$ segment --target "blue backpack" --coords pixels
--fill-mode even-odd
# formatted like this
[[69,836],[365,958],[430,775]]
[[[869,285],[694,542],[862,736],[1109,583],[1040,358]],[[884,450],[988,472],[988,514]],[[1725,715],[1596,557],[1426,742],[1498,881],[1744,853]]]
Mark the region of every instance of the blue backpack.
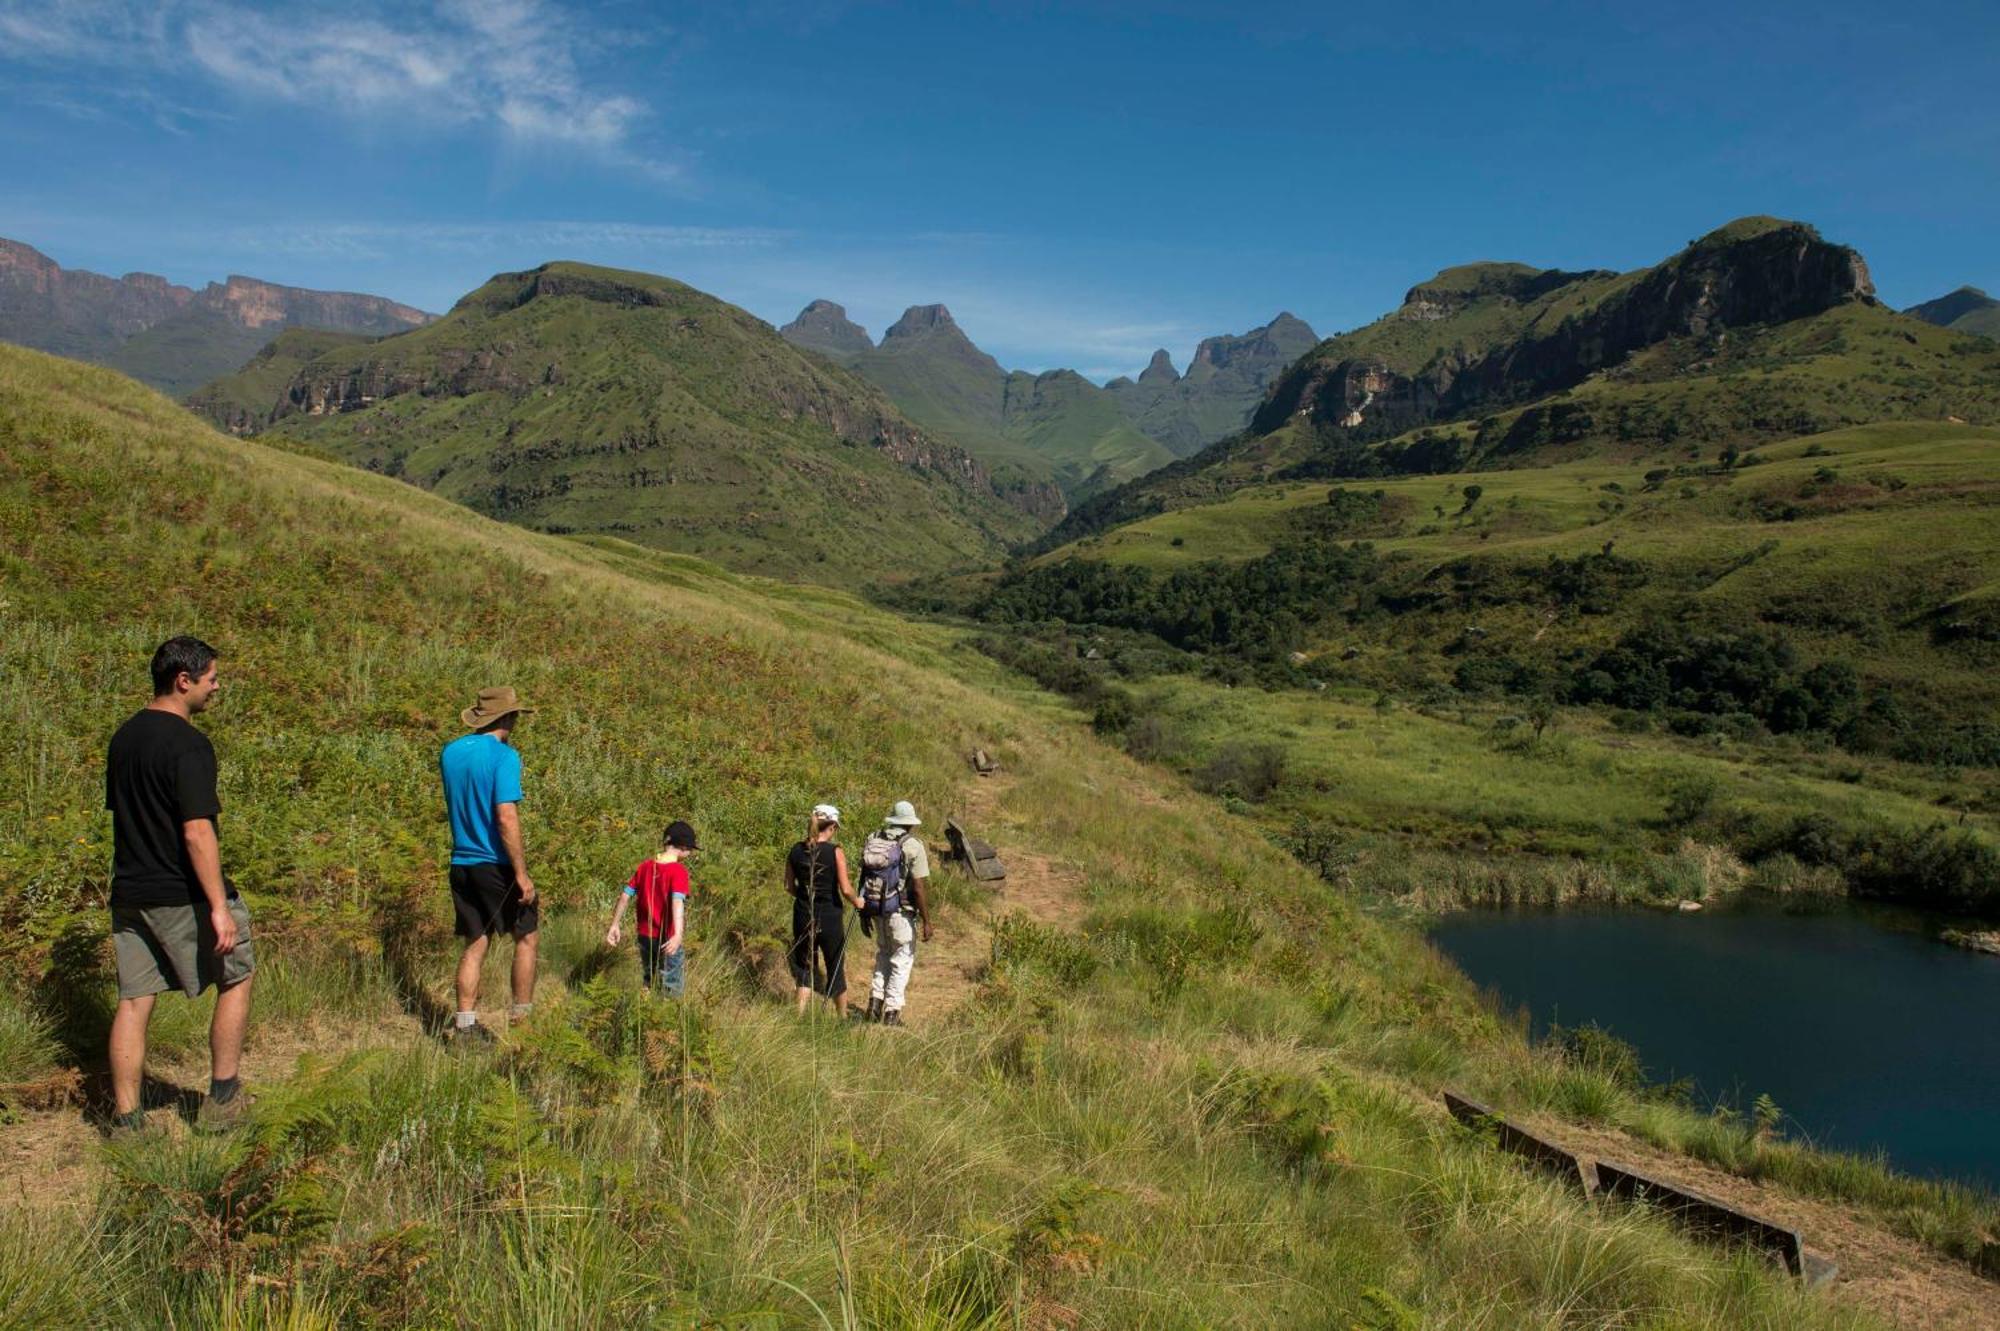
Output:
[[875,832],[866,837],[862,850],[861,896],[860,914],[877,918],[885,918],[899,913],[903,907],[902,879],[903,851],[900,839]]

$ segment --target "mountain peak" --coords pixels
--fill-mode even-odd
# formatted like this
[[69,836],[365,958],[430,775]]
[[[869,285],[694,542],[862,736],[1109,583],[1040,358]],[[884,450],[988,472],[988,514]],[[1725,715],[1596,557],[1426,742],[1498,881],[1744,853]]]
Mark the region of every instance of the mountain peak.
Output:
[[883,340],[914,336],[940,329],[959,330],[948,308],[942,304],[908,306],[900,319],[885,332]]
[[1174,365],[1168,351],[1163,348],[1155,351],[1148,365],[1138,377],[1138,383],[1146,385],[1168,385],[1179,382],[1181,377]]
[[843,360],[872,349],[874,344],[865,328],[849,320],[843,305],[827,300],[815,299],[807,304],[794,321],[779,328],[780,335],[795,345],[824,354],[836,360]]
[[[1970,316],[1978,316],[1983,312],[2000,308],[2000,303],[1980,288],[1964,285],[1944,296],[1907,308],[1903,313],[1941,327],[1949,327]],[[1983,320],[1972,331],[1983,331],[1987,321]]]

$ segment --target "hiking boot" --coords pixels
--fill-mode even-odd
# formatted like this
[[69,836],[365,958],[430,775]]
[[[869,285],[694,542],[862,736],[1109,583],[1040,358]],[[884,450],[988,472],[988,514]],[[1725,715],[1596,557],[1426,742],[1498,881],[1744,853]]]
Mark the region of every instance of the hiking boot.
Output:
[[230,1132],[241,1126],[255,1102],[255,1096],[241,1089],[226,1102],[220,1102],[212,1097],[205,1097],[196,1115],[195,1132],[212,1135]]
[[124,1143],[159,1136],[162,1130],[151,1123],[142,1109],[131,1116],[114,1116],[107,1130],[107,1138],[113,1142]]
[[871,997],[868,1003],[864,1019],[869,1022],[879,1022],[883,1020],[884,1012],[883,999]]
[[889,1027],[901,1027],[903,1023],[900,1009],[885,1010],[880,1017],[880,1024]]
[[451,1026],[447,1041],[455,1048],[466,1049],[491,1046],[497,1043],[497,1038],[490,1029],[482,1023],[476,1022],[467,1027]]

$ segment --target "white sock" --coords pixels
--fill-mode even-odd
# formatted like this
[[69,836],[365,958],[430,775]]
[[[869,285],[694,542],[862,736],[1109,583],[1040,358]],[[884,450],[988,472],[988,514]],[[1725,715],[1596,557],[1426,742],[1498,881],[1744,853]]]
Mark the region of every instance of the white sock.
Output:
[[510,1007],[510,1019],[516,1021],[525,1019],[531,1011],[531,1004],[515,1004]]
[[460,1029],[469,1029],[477,1023],[477,1011],[466,1011],[462,1010],[455,1013],[455,1026]]

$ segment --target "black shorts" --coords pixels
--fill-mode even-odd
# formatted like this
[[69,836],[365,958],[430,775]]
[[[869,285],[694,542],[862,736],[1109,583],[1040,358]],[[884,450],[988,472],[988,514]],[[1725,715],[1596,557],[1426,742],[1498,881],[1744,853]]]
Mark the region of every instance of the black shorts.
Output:
[[503,930],[518,939],[537,932],[539,922],[538,902],[523,905],[511,865],[485,864],[451,865],[450,884],[456,917],[455,934],[471,941]]
[[[836,996],[843,994],[847,987],[844,970],[844,951],[846,924],[845,911],[838,901],[813,905],[795,897],[794,902],[793,941],[788,960],[794,983],[801,988],[810,988],[823,995]],[[815,975],[815,951],[821,964],[821,974]]]

